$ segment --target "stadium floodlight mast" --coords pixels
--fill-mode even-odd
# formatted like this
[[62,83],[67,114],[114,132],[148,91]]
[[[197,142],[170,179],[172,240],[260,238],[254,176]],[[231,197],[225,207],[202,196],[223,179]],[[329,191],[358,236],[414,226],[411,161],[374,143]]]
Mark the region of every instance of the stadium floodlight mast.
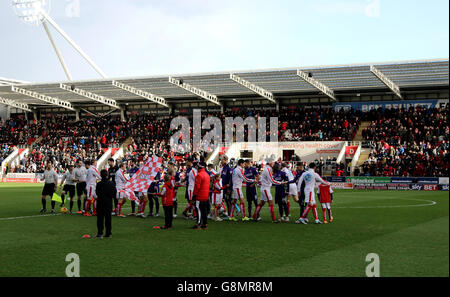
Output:
[[61,35],[91,66],[94,70],[104,78],[108,77],[77,44],[63,31],[49,15],[51,5],[49,0],[13,0],[12,5],[17,16],[24,22],[28,24],[38,26],[42,24],[47,35],[64,70],[69,81],[73,80],[72,79],[65,62],[61,54],[56,45],[47,25],[47,22],[51,24]]

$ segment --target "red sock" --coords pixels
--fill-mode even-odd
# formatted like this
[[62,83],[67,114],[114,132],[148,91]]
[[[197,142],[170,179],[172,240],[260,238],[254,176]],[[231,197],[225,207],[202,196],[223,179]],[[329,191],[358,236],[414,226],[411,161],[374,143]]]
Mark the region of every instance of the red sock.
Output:
[[331,219],[332,215],[331,209],[328,209],[329,218]]
[[271,215],[272,219],[272,221],[275,221],[276,219],[274,210],[274,206],[273,205],[269,205]]
[[231,217],[234,217],[234,212],[235,208],[234,203],[232,203],[231,208]]
[[308,205],[303,214],[301,218],[304,219],[306,218],[311,208],[312,207]]
[[189,211],[191,207],[191,203],[189,201],[188,204],[184,211],[183,212],[183,213],[187,213],[188,209]]
[[327,220],[326,213],[326,208],[323,208],[323,219],[326,220]]
[[122,214],[122,210],[123,202],[120,202],[118,205],[118,212],[117,212],[120,216]]
[[222,206],[224,209],[225,214],[227,211],[227,210],[223,202],[222,201]]
[[317,209],[316,205],[313,205],[313,212],[316,222],[318,220],[318,216]]
[[240,205],[242,216],[243,218],[246,217],[245,212],[245,203],[243,202],[241,202]]
[[288,214],[287,214],[289,217],[290,213],[290,203],[289,199],[287,203],[288,209]]
[[219,215],[219,205],[216,205],[215,208],[215,213],[216,219]]
[[255,220],[258,216],[262,206],[260,205],[262,204],[258,204],[256,208],[255,212],[253,216],[253,217]]
[[148,201],[145,201],[141,202],[142,207],[141,205],[141,213],[144,213],[145,211],[146,206],[147,202]]
[[89,200],[86,201],[85,213],[87,213],[90,207],[91,201]]

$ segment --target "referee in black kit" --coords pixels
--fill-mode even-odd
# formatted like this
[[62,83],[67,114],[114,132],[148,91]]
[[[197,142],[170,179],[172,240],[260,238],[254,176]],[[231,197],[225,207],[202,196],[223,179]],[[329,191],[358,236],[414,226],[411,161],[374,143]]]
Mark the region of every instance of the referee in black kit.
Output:
[[108,171],[104,169],[100,173],[102,180],[98,182],[96,187],[97,201],[97,238],[103,238],[103,232],[104,226],[106,230],[104,238],[111,238],[112,234],[111,217],[113,200],[115,197],[115,188],[114,184],[110,181],[108,181]]

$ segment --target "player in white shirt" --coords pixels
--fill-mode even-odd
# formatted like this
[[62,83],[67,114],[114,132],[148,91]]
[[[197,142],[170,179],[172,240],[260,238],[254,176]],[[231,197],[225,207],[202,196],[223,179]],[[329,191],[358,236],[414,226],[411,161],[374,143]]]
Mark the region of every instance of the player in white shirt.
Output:
[[273,223],[277,223],[274,210],[273,199],[271,193],[271,189],[272,185],[281,185],[286,183],[285,181],[279,182],[274,180],[272,175],[272,171],[273,161],[269,160],[265,166],[261,175],[260,180],[261,185],[260,189],[261,193],[261,200],[254,213],[253,218],[255,220],[257,220],[259,214],[266,201],[268,201],[272,220]]
[[[63,187],[61,195],[62,202],[61,207],[64,206],[65,196],[66,194],[70,194],[69,195],[70,206],[69,211],[72,215],[73,204],[73,200],[75,196],[75,183],[74,170],[73,165],[69,165],[68,168],[64,174],[60,183],[60,187]],[[80,207],[79,210],[81,210]],[[63,186],[64,183],[64,188]]]
[[298,201],[298,196],[297,185],[293,181],[296,179],[295,178],[291,170],[288,167],[290,166],[286,163],[282,163],[281,167],[282,167],[281,171],[285,172],[286,176],[287,176],[290,183],[288,185],[288,199],[287,203],[288,209],[289,212],[288,217],[290,216],[290,200],[289,198],[291,197],[295,200],[293,201]]
[[[40,179],[46,182],[43,189],[41,198],[42,206],[41,213],[45,213],[46,211],[46,196],[48,196],[52,199],[54,193],[56,189],[58,180],[58,176],[53,167],[51,163],[49,163],[46,169],[43,174],[43,178]],[[54,206],[55,208],[55,201],[51,200],[51,203],[52,210],[50,211],[55,214]]]
[[122,213],[122,207],[125,202],[127,197],[126,197],[125,193],[119,191],[125,189],[126,184],[129,180],[126,178],[125,173],[126,169],[126,165],[125,163],[121,163],[118,171],[116,171],[115,178],[115,180],[117,192],[116,196],[119,201],[116,210],[116,215],[123,218],[127,217]]
[[233,200],[231,204],[231,215],[230,220],[237,221],[237,220],[234,216],[235,205],[239,199],[240,203],[240,208],[242,217],[242,221],[248,221],[249,219],[245,214],[245,207],[244,196],[242,190],[242,186],[244,181],[248,183],[252,183],[256,181],[252,179],[248,179],[245,175],[243,167],[242,167],[245,162],[243,159],[239,159],[236,167],[233,171],[232,178],[233,196]]
[[299,179],[297,184],[298,192],[302,191],[301,190],[301,185],[304,180],[305,184],[304,192],[305,196],[305,203],[307,203],[307,207],[302,215],[296,223],[307,224],[307,216],[310,210],[313,209],[315,220],[315,224],[319,224],[323,223],[318,219],[317,209],[317,205],[316,203],[314,190],[316,186],[316,181],[325,185],[329,185],[329,183],[323,180],[314,170],[316,166],[314,162],[309,165],[309,170],[304,173]]
[[79,209],[78,214],[82,214],[81,207],[81,200],[84,195],[83,207],[83,209],[86,204],[86,197],[87,193],[86,188],[86,176],[87,172],[86,168],[81,160],[78,160],[76,168],[74,168],[74,178],[76,182],[77,201],[77,205]]
[[85,164],[87,170],[86,181],[87,196],[87,200],[85,208],[84,216],[91,216],[88,211],[90,209],[90,205],[93,204],[93,215],[96,215],[96,201],[97,197],[96,194],[96,190],[97,180],[101,180],[101,177],[96,167],[98,161],[94,160],[91,165],[91,161],[86,161]]

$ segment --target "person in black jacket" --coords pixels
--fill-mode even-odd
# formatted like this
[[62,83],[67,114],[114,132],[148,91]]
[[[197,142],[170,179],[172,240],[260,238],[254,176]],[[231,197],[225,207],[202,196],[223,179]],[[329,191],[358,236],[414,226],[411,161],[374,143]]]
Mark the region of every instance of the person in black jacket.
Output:
[[114,184],[110,181],[108,181],[108,171],[103,169],[100,173],[102,180],[97,183],[96,192],[98,198],[97,203],[97,228],[98,230],[96,238],[103,238],[103,232],[104,226],[106,230],[105,234],[105,238],[110,238],[112,235],[111,217],[113,200],[115,196],[115,189]]

